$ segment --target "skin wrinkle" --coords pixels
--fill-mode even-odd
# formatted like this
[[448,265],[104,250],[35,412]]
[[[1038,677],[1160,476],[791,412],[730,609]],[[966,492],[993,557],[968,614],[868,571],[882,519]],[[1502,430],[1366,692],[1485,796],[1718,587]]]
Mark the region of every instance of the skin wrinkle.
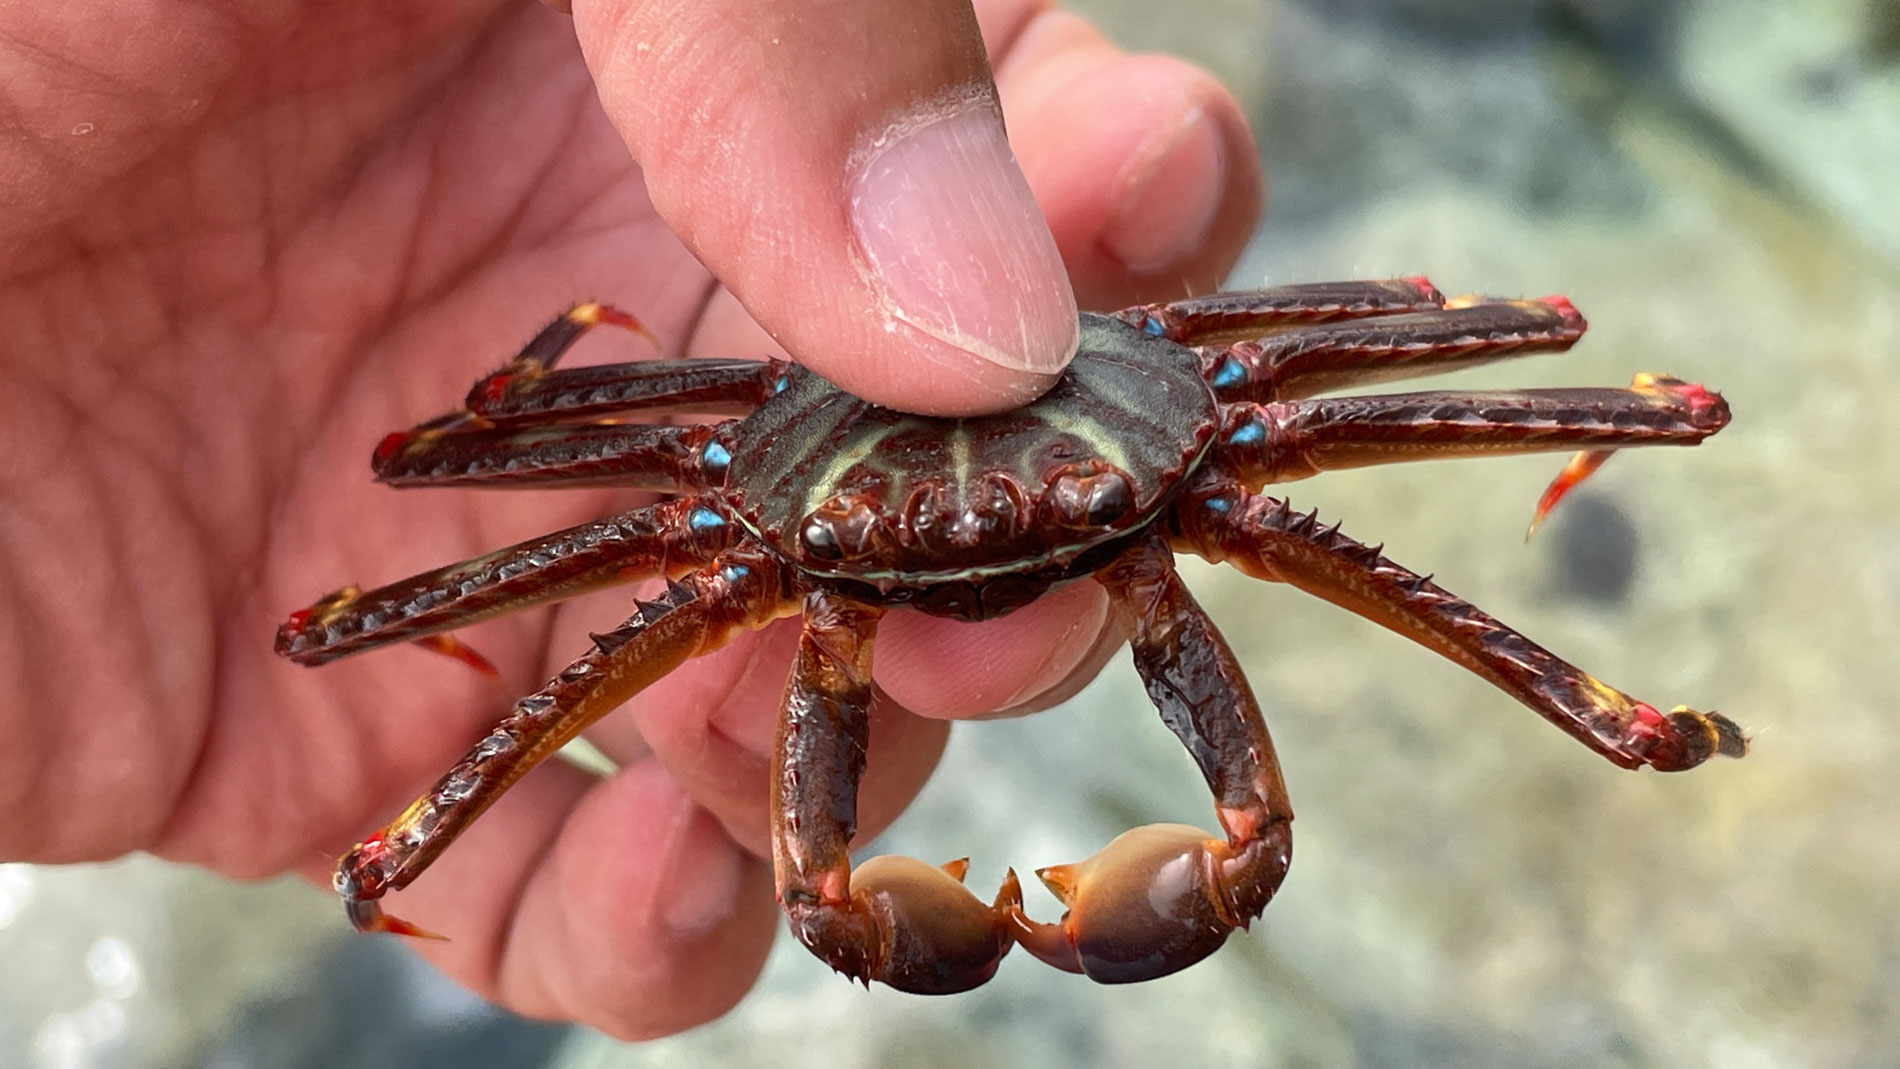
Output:
[[[513,209],[493,224],[486,240],[462,253],[454,262],[455,266],[423,289],[403,293],[397,306],[404,309],[440,303],[445,295],[465,285],[476,272],[491,264],[521,236],[522,224],[534,206],[533,197],[518,198]],[[418,122],[418,136],[431,126],[437,128],[426,155],[428,162],[426,187],[441,185],[443,151],[452,143],[447,136],[458,128],[458,107],[468,103],[468,90]],[[540,188],[557,171],[576,140],[576,133],[593,102],[591,92],[577,93],[563,127],[562,139],[550,148],[529,181],[530,188]],[[431,223],[441,218],[437,208],[446,201],[424,192],[405,252],[404,278],[414,277],[415,253],[429,231]],[[457,73],[464,73],[494,59],[486,50],[491,41],[483,41],[470,51]]]
[[[4,618],[17,626],[12,631],[19,640],[17,673],[19,692],[26,697],[25,701],[0,704],[0,724],[28,718],[32,710],[52,707],[58,693],[56,681],[41,673],[27,671],[25,666],[55,664],[48,646],[49,626],[23,626],[28,617],[24,593],[26,582],[16,574],[11,562],[31,559],[21,550],[22,537],[5,538],[25,520],[25,510],[6,503],[13,496],[0,497],[0,545],[10,543],[8,552],[0,555],[0,575],[5,577],[3,588],[17,607]],[[6,812],[17,812],[41,792],[41,786],[55,765],[47,752],[38,752],[37,759],[26,761],[19,775],[0,780],[10,790]],[[13,848],[34,856],[45,849],[41,840],[13,837],[44,829],[42,821],[9,822],[7,837]],[[58,749],[62,718],[40,721],[52,725],[52,738],[37,740],[22,727],[9,726],[4,730],[7,738],[50,743],[49,749]],[[35,610],[34,620],[43,615]]]
[[[154,606],[147,602],[146,584],[126,570],[125,562],[138,558],[127,551],[125,532],[133,528],[133,517],[121,495],[112,491],[100,465],[115,470],[122,477],[149,467],[149,454],[108,432],[107,436],[93,440],[81,455],[94,463],[76,465],[75,474],[85,482],[83,498],[99,516],[87,527],[109,540],[115,551],[109,556],[118,571],[98,581],[116,593],[113,607],[105,612],[88,614],[99,618],[128,611],[122,599],[129,598],[131,613],[148,623],[137,631],[146,644],[134,649],[96,651],[125,666],[127,675],[148,685],[143,702],[152,706],[169,705],[166,694],[149,688],[166,683],[152,671],[156,658],[150,644],[158,636],[183,629],[202,630],[206,612],[193,612],[190,605]],[[90,793],[99,779],[112,785],[105,792],[115,795],[127,779],[138,781],[149,763],[124,770],[103,762],[95,751],[96,736],[75,733],[64,722],[51,750],[68,756],[49,760],[50,767],[84,770],[80,775],[64,783],[66,793]],[[163,810],[140,806],[136,811],[109,809],[105,813],[116,827],[106,841],[120,842],[120,851],[148,837],[163,820]],[[113,742],[122,737],[122,716],[112,721]],[[209,708],[202,703],[187,701],[175,703],[185,708]],[[133,754],[148,752],[142,746],[128,747]],[[68,420],[75,426],[79,421],[76,414]]]
[[[97,131],[84,142],[84,152],[58,160],[59,166],[48,168],[47,180],[30,184],[28,194],[36,203],[66,198],[70,205],[54,223],[68,221],[87,205],[87,195],[114,178],[121,178],[163,146],[165,137],[181,124],[181,117],[159,108],[143,108],[122,116],[117,129]],[[118,93],[93,93],[106,101],[164,101],[168,95],[162,90],[142,90],[106,69],[59,56],[37,42],[27,43],[7,22],[0,22],[0,32],[17,51],[40,55],[43,65],[56,62],[64,69],[119,89]],[[210,85],[231,68],[232,62],[219,63],[206,54],[190,68]],[[60,131],[28,140],[14,139],[9,142],[17,146],[42,145],[47,162],[55,160]],[[95,180],[55,193],[48,188],[54,174],[69,178],[75,169]],[[180,38],[189,37],[193,27],[184,26],[174,15],[167,31]],[[241,42],[233,40],[223,51],[233,60],[246,54]],[[42,95],[55,92],[59,87],[40,80],[28,83]],[[31,134],[17,111],[13,111],[13,125],[23,134]],[[19,99],[20,88],[11,85],[0,96],[9,101]],[[135,41],[135,28],[121,25],[121,40]],[[201,45],[199,52],[217,52],[216,44]],[[120,54],[114,58],[129,60],[131,56]],[[92,170],[85,170],[84,163],[93,163]],[[127,50],[135,54],[138,46],[134,45]]]

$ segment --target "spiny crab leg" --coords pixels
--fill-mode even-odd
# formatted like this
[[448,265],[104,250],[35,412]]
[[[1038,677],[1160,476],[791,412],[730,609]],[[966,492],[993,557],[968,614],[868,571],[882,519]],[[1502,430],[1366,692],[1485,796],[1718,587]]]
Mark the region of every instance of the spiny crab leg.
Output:
[[873,637],[883,608],[820,591],[811,594],[775,745],[771,824],[778,898],[796,937],[836,971],[864,983],[875,979],[897,989],[922,994],[949,994],[987,982],[1011,946],[1010,915],[1020,903],[1020,888],[1012,871],[993,905],[986,906],[961,885],[966,863],[959,860],[939,867],[901,856],[875,857],[852,869],[847,852],[856,827],[857,796],[867,750]]
[[1116,317],[1148,333],[1190,346],[1207,345],[1257,338],[1271,332],[1334,320],[1381,316],[1439,308],[1446,302],[1440,292],[1425,278],[1386,279],[1288,285],[1241,292],[1220,293],[1130,308],[1116,313]]
[[[1396,462],[1575,450],[1600,451],[1651,445],[1693,446],[1727,426],[1731,414],[1723,397],[1701,386],[1665,376],[1637,375],[1630,389],[1555,389],[1464,393],[1436,392],[1359,396],[1227,406],[1217,461],[1250,486],[1295,481],[1323,472]],[[1545,512],[1561,496],[1546,494]]]
[[1468,297],[1455,299],[1441,309],[1410,314],[1324,323],[1208,351],[1204,356],[1207,377],[1221,402],[1264,402],[1308,397],[1331,391],[1453,371],[1519,356],[1567,350],[1582,337],[1588,325],[1567,298],[1515,301],[1489,301]]
[[1214,793],[1225,840],[1185,825],[1151,825],[1125,833],[1087,861],[1040,870],[1038,874],[1068,908],[1059,924],[1038,923],[1012,908],[1017,941],[1043,962],[1108,983],[1136,982],[1172,973],[1205,958],[1262,912],[1284,879],[1290,862],[1292,812],[1274,749],[1258,705],[1230,648],[1176,574],[1169,544],[1156,532],[1097,573],[1127,627],[1135,664],[1166,725],[1183,741]]
[[631,330],[653,341],[652,336],[628,313],[592,302],[575,306],[549,324],[508,364],[474,384],[464,402],[468,410],[495,424],[546,422],[551,415],[570,419],[628,411],[743,415],[775,393],[788,365],[777,360],[699,359],[631,362],[552,370],[565,353],[593,327],[605,324]]
[[1379,547],[1368,547],[1317,523],[1316,515],[1294,513],[1283,500],[1250,494],[1235,482],[1211,479],[1187,493],[1171,514],[1175,545],[1214,562],[1228,561],[1256,578],[1287,583],[1401,634],[1480,675],[1615,764],[1628,769],[1647,765],[1662,771],[1685,771],[1717,754],[1740,758],[1748,747],[1743,731],[1726,717],[1678,706],[1666,714],[1597,680],[1430,581],[1382,557]]
[[333,883],[355,928],[429,937],[430,933],[384,913],[377,899],[410,883],[508,787],[592,723],[686,661],[721,647],[740,630],[759,627],[794,609],[785,566],[762,553],[735,551],[667,588],[662,596],[645,604],[618,629],[594,636],[594,647],[538,691],[517,701],[508,715],[427,792],[394,821],[349,851],[341,860]]
[[665,574],[680,574],[713,558],[733,541],[732,525],[704,499],[679,498],[594,521],[368,591],[348,586],[291,615],[276,634],[276,652],[298,663],[313,666],[356,652],[468,625],[487,618],[615,584]]
[[483,425],[481,418],[462,413],[386,437],[371,459],[377,480],[398,488],[452,486],[516,488],[607,486],[666,492],[701,489],[723,472],[723,447],[714,444],[715,428],[704,425],[676,426],[611,422],[500,428]]

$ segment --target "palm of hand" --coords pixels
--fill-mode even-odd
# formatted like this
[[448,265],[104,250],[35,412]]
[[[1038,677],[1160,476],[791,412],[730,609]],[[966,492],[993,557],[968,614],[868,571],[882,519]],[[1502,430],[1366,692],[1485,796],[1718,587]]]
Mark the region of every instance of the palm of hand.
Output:
[[[70,861],[147,848],[241,875],[328,868],[330,856],[410,793],[497,703],[478,679],[412,658],[368,658],[339,672],[291,672],[269,652],[273,620],[348,576],[377,582],[600,513],[601,494],[447,495],[427,501],[372,485],[363,464],[377,436],[457,398],[471,376],[583,287],[604,278],[667,339],[690,338],[713,284],[648,207],[638,170],[602,114],[565,22],[534,9],[491,27],[495,14],[440,3],[398,37],[366,6],[357,19],[323,20],[265,50],[241,33],[221,40],[229,71],[182,93],[208,102],[163,140],[132,145],[149,100],[128,97],[86,111],[112,173],[89,179],[76,157],[68,183],[97,182],[66,221],[26,240],[31,273],[6,290],[19,358],[4,365],[12,477],[8,560],[71,560],[74,565],[8,575],[25,701],[9,704],[8,719],[64,706],[80,713],[55,733],[16,727],[0,780],[16,785],[5,823],[8,855]],[[511,679],[540,675],[550,616],[533,614],[487,628],[482,647]]]
[[[282,614],[347,579],[381,583],[617,508],[605,492],[403,495],[372,484],[363,465],[381,434],[442,410],[547,317],[577,297],[601,296],[634,310],[674,352],[758,355],[764,337],[655,215],[622,140],[602,114],[567,23],[538,9],[443,3],[408,6],[397,24],[382,5],[262,14],[229,6],[158,13],[68,11],[7,37],[50,42],[14,94],[59,93],[66,105],[36,111],[38,155],[0,157],[0,180],[26,210],[0,225],[13,276],[0,295],[11,343],[0,363],[0,562],[1,693],[0,856],[67,862],[145,849],[238,875],[327,874],[335,853],[412,795],[499,711],[495,691],[458,665],[419,654],[361,658],[318,672],[295,671],[272,657],[269,636]],[[711,716],[684,745],[713,752],[682,785],[651,761],[602,785],[572,769],[544,769],[523,783],[436,868],[439,895],[412,889],[404,910],[457,938],[435,956],[464,982],[525,1012],[585,1018],[624,1034],[657,1034],[717,1013],[755,973],[775,921],[766,866],[731,843],[762,843],[766,726]],[[623,598],[598,619],[536,612],[483,625],[474,642],[514,685],[537,680],[583,646],[563,638],[617,619]],[[944,729],[886,707],[863,796],[867,832],[893,816],[933,764]],[[768,631],[667,680],[671,693],[714,707],[777,692],[789,643]],[[1100,659],[1104,609],[1094,592],[1025,609],[1068,629],[1066,657]],[[125,41],[122,52],[71,64],[83,38]],[[629,723],[610,750],[637,758],[643,744]],[[453,903],[454,921],[432,921],[429,900]],[[1233,247],[1200,254],[1217,274]],[[639,995],[669,984],[662,1004]]]

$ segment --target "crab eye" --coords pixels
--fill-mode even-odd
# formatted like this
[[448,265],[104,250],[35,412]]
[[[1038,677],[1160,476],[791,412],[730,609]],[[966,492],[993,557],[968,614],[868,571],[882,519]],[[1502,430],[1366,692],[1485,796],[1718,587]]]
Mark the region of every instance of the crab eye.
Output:
[[890,535],[884,519],[867,501],[857,495],[840,495],[827,501],[808,515],[800,530],[800,539],[809,555],[820,560],[833,562],[857,560],[874,554]]
[[1090,524],[1096,526],[1107,526],[1125,514],[1132,505],[1132,494],[1126,479],[1118,473],[1111,473],[1087,480],[1086,517]]
[[1055,522],[1069,528],[1109,527],[1127,514],[1134,504],[1132,487],[1123,473],[1111,469],[1097,474],[1084,475],[1073,473],[1063,474],[1051,484],[1045,500]]
[[814,515],[807,520],[801,532],[801,540],[807,552],[813,557],[828,561],[843,560],[844,552],[839,543],[835,524],[827,518]]

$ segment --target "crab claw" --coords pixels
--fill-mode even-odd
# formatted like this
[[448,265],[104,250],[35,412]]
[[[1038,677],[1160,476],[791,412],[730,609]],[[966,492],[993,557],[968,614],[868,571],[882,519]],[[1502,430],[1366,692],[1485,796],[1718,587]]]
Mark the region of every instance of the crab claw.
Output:
[[1190,825],[1156,824],[1127,831],[1085,862],[1039,869],[1038,876],[1069,909],[1056,925],[1031,920],[1017,907],[1012,913],[1016,941],[1045,963],[1105,983],[1139,982],[1176,972],[1214,953],[1236,927],[1244,927],[1266,905],[1283,877],[1291,854],[1285,823],[1237,848]]
[[920,994],[952,994],[975,988],[991,978],[1011,946],[1011,915],[1020,912],[1021,886],[1013,870],[1007,875],[994,903],[986,906],[962,885],[967,858],[936,867],[912,858],[892,855],[871,858],[851,870],[849,898],[836,902],[790,899],[785,907],[796,937],[836,970],[862,982],[876,980],[902,991]]

